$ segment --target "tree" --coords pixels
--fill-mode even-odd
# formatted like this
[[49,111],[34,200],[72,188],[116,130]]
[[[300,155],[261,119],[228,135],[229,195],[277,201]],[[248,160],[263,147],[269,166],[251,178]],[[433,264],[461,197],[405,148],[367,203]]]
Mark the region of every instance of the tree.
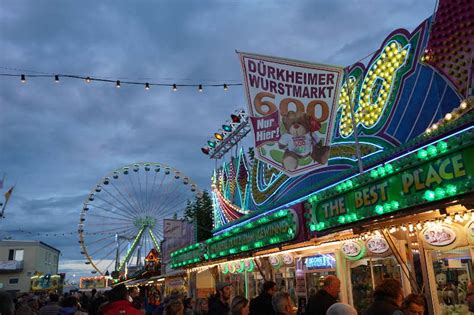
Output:
[[208,192],[204,191],[201,197],[196,196],[193,202],[188,201],[184,214],[187,219],[194,224],[196,242],[202,241],[212,237],[213,215],[213,208],[212,201]]

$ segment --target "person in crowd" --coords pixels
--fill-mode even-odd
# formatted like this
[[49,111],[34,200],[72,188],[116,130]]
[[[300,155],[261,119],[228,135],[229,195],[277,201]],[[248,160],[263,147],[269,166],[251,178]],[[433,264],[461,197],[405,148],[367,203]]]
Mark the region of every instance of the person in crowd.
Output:
[[184,312],[184,307],[182,302],[178,299],[173,299],[168,302],[165,307],[165,314],[168,315],[185,315]]
[[356,309],[350,305],[349,304],[341,303],[335,303],[328,309],[326,315],[358,315]]
[[74,315],[79,309],[78,299],[74,296],[71,295],[62,300],[62,306],[59,312],[59,315]]
[[340,291],[340,286],[341,282],[335,275],[329,275],[324,278],[323,283],[323,288],[318,291],[314,296],[310,296],[306,309],[306,315],[325,315],[330,306],[337,302],[338,295]]
[[225,282],[219,282],[216,286],[216,294],[209,299],[209,308],[208,315],[219,315],[228,314],[230,310],[229,303],[230,298],[232,293],[232,284]]
[[466,302],[468,307],[468,310],[473,313],[474,313],[474,279],[473,281],[472,279],[467,288],[466,298]]
[[208,301],[207,299],[203,298],[198,298],[195,303],[194,311],[194,315],[207,315],[209,310]]
[[193,299],[191,298],[185,298],[183,301],[184,310],[184,314],[187,315],[193,315]]
[[263,285],[261,294],[255,298],[251,300],[250,305],[250,315],[273,315],[274,313],[272,305],[272,298],[273,294],[277,291],[277,287],[275,282],[271,281],[266,281]]
[[232,301],[230,309],[230,315],[249,315],[249,302],[245,297],[241,296],[236,296]]
[[103,315],[142,315],[142,313],[134,307],[132,303],[130,303],[128,290],[124,284],[119,284],[112,289],[109,293],[109,303],[103,307]]
[[107,303],[107,300],[104,294],[102,293],[96,293],[90,304],[89,309],[89,314],[92,315],[98,315],[99,313],[99,308],[105,303]]
[[287,292],[276,292],[272,297],[272,304],[274,312],[275,315],[292,315],[294,314],[293,309],[293,307],[290,296]]
[[405,315],[423,315],[425,310],[425,300],[423,295],[414,294],[410,294],[403,300],[402,305],[402,310]]
[[0,314],[3,315],[13,315],[15,311],[15,306],[12,297],[9,293],[4,291],[0,291]]
[[364,314],[365,315],[402,315],[401,307],[403,300],[403,293],[401,284],[398,280],[394,279],[386,279],[376,286],[373,295],[374,301]]
[[52,293],[50,294],[49,295],[49,301],[45,306],[41,307],[39,311],[39,315],[55,315],[59,314],[61,307],[59,304],[59,297],[56,293]]
[[140,292],[138,287],[131,287],[128,289],[129,295],[129,301],[133,304],[136,309],[140,310],[141,308],[141,304],[139,294],[140,296]]

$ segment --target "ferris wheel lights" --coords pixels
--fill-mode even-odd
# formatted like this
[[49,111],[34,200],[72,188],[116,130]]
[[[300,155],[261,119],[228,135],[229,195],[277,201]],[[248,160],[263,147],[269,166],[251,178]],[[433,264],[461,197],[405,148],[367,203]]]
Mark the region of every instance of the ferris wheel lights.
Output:
[[150,88],[150,87],[149,83],[145,83],[145,90],[149,90]]
[[239,116],[234,114],[232,114],[231,117],[232,122],[237,124],[240,123],[241,120]]
[[216,132],[214,135],[214,136],[217,140],[221,141],[225,138],[224,137],[221,133]]
[[203,90],[202,84],[199,84],[198,89],[199,92],[202,92]]
[[175,84],[173,84],[172,89],[175,93],[177,90],[177,85]]
[[203,154],[209,155],[210,149],[205,147],[202,147],[201,150]]
[[116,83],[116,88],[120,88],[121,86],[120,80],[117,80]]
[[227,83],[226,85],[224,82],[223,87],[224,91],[227,91],[228,89]]
[[59,81],[59,75],[55,75],[54,77],[55,83],[58,83]]
[[89,76],[85,78],[85,82],[88,83],[92,82],[91,81],[91,79]]
[[232,127],[229,125],[224,125],[226,124],[222,125],[223,130],[226,132],[230,132],[232,131]]

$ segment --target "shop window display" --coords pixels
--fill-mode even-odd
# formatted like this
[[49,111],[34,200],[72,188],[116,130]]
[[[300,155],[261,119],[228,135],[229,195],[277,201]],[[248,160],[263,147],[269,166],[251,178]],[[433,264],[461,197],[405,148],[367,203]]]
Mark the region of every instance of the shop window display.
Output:
[[433,268],[436,280],[436,289],[438,301],[440,303],[443,314],[461,314],[459,315],[469,314],[466,304],[467,287],[473,276],[472,256],[469,248],[459,248],[454,250],[444,251],[434,250],[430,251],[433,263]]
[[390,256],[390,257],[370,259],[370,258],[363,259],[351,262],[351,277],[352,289],[353,305],[360,314],[372,303],[372,295],[374,286],[376,286],[385,279],[392,278],[401,281],[401,268],[394,257]]

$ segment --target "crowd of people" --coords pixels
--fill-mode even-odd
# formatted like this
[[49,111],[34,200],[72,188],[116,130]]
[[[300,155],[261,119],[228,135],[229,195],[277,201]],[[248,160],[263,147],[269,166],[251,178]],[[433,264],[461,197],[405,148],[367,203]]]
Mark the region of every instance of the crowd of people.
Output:
[[[278,290],[276,283],[272,281],[266,281],[263,285],[260,295],[250,300],[242,296],[233,296],[232,284],[225,282],[217,282],[215,294],[208,298],[191,299],[179,294],[172,294],[152,309],[147,308],[137,287],[128,288],[123,284],[118,285],[103,294],[93,290],[88,294],[78,292],[60,296],[54,293],[43,295],[23,294],[14,300],[9,293],[0,291],[0,315],[149,315],[296,315],[296,309],[289,294]],[[404,298],[401,283],[394,279],[386,279],[373,289],[373,302],[370,306],[362,315],[424,315],[426,311],[426,305],[424,295],[410,294]],[[358,315],[357,311],[350,305],[337,301],[342,284],[336,276],[331,275],[324,278],[322,288],[310,295],[306,306],[298,311],[300,315]],[[469,285],[466,302],[470,311],[474,313],[474,282]]]

